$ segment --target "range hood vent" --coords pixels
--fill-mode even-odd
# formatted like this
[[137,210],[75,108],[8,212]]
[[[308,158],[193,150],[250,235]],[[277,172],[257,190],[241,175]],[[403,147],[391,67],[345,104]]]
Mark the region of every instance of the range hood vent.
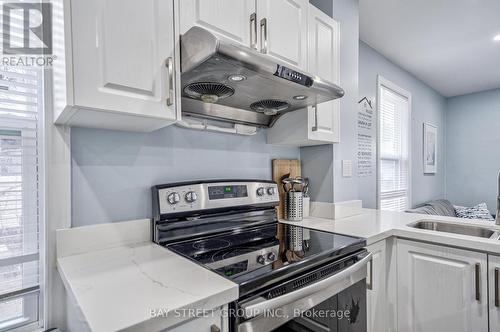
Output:
[[205,102],[209,102],[212,100],[217,101],[224,98],[228,97],[234,94],[234,89],[227,85],[221,83],[213,82],[202,82],[200,83],[193,83],[188,85],[184,88],[184,92],[191,97],[197,99],[201,100]]
[[200,27],[193,27],[181,37],[181,61],[182,111],[186,115],[260,127],[271,127],[279,117],[287,112],[302,110],[313,105],[342,97],[344,92],[340,87],[317,76],[305,73],[291,66],[220,36]]
[[262,100],[254,103],[249,106],[254,110],[258,112],[261,112],[267,115],[275,115],[279,113],[280,112],[284,111],[290,107],[289,103],[285,101],[283,101],[272,99],[265,99],[267,100]]

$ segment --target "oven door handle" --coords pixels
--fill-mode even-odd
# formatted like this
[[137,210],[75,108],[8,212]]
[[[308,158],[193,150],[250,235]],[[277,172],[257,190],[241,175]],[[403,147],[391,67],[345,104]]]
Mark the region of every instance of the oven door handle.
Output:
[[243,313],[245,318],[248,319],[255,317],[269,310],[272,310],[319,292],[339,282],[362,269],[366,267],[368,263],[372,258],[372,254],[368,253],[364,258],[349,267],[334,275],[305,287],[301,288],[296,291],[268,300],[261,298],[258,300],[251,301],[247,304],[242,304]]

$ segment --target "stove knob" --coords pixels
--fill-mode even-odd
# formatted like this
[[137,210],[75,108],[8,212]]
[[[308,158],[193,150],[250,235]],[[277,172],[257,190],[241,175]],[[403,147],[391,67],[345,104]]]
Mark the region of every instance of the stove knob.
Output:
[[169,194],[167,198],[168,202],[173,205],[178,203],[179,201],[180,203],[180,195],[178,193],[174,192],[170,194]]
[[260,264],[264,265],[266,261],[265,257],[263,255],[259,255],[257,258],[257,262]]
[[188,203],[192,203],[196,201],[197,199],[197,194],[195,192],[191,191],[185,194],[185,199]]
[[256,192],[258,196],[263,196],[265,193],[265,191],[263,187],[259,187],[257,190],[257,192]]
[[268,260],[273,261],[276,259],[276,256],[274,252],[270,252],[269,254],[268,252],[267,258]]
[[275,188],[273,187],[268,187],[267,190],[268,195],[274,195],[275,193]]

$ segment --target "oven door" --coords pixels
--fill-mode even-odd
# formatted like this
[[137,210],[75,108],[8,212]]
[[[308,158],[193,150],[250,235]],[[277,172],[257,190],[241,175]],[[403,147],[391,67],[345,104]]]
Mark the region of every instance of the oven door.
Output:
[[[366,286],[367,264],[371,259],[371,253],[364,252],[358,255],[360,260],[332,275],[283,295],[267,299],[262,296],[238,303],[244,317],[237,326],[237,332],[300,331],[366,332]],[[279,285],[273,288],[278,292],[285,286]],[[287,282],[293,285],[297,279]]]

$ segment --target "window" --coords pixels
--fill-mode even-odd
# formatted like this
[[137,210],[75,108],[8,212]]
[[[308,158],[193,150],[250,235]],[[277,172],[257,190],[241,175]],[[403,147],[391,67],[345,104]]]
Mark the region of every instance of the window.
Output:
[[43,77],[40,68],[0,66],[0,331],[37,322],[40,316],[42,302],[39,289],[41,272],[39,254],[40,247],[39,243],[41,224],[41,191],[40,171],[41,133],[40,128],[43,100]]
[[378,173],[378,206],[380,210],[400,211],[404,211],[410,207],[411,203],[410,186],[411,182],[410,175],[410,137],[411,129],[410,125],[411,113],[411,95],[407,92],[390,82],[379,76],[378,83]]

